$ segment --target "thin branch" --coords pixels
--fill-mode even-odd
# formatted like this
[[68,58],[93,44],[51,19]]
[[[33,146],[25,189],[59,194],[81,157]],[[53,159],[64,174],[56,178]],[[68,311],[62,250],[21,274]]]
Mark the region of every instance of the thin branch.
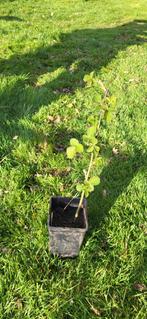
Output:
[[[91,152],[91,156],[89,165],[87,173],[85,179],[85,181],[89,181],[88,180],[90,173],[92,167],[94,154],[92,153]],[[79,203],[75,216],[75,218],[77,218],[82,204],[83,202],[84,197],[85,193],[86,192],[82,191]]]
[[73,199],[77,197],[77,193],[75,196],[73,196],[64,208],[63,210],[65,211],[66,209],[70,204],[73,200]]
[[98,80],[98,82],[100,86],[104,93],[104,96],[105,98],[110,95],[109,90],[106,88],[101,80]]
[[85,193],[86,192],[82,191],[80,199],[77,210],[76,209],[75,220],[78,216],[79,212],[82,205]]

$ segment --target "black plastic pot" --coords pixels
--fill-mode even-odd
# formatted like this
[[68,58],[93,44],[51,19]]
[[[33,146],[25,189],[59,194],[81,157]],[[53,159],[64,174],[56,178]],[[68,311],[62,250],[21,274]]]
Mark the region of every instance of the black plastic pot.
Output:
[[85,198],[83,201],[82,208],[80,209],[79,214],[77,218],[75,218],[75,214],[79,203],[79,198],[73,198],[75,199],[70,198],[60,197],[52,197],[50,204],[50,210],[48,222],[49,238],[49,247],[51,254],[63,257],[74,257],[78,255],[81,246],[86,232],[88,228],[87,215],[87,202]]

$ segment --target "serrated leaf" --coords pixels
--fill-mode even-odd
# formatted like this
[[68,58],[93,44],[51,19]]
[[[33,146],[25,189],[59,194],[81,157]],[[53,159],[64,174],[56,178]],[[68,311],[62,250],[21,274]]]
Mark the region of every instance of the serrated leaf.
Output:
[[[94,137],[96,136],[91,136],[83,135],[83,141],[85,145],[89,146],[89,149],[86,151],[91,152],[93,151],[96,146],[96,145],[98,142],[97,138]],[[93,150],[92,149],[93,147]]]
[[76,138],[75,138],[71,138],[70,140],[70,144],[71,146],[75,146],[80,143],[79,142]]
[[97,157],[94,161],[94,165],[98,166],[102,164],[102,158],[101,157]]
[[89,147],[88,146],[87,151],[88,153],[92,153],[94,150],[94,146],[93,145]]
[[83,79],[83,81],[87,83],[90,79],[91,81],[91,76],[88,74],[86,74]]
[[89,190],[89,192],[93,192],[94,190],[94,186],[91,184],[89,184],[88,192]]
[[116,104],[116,97],[113,95],[109,97],[108,100],[112,107],[113,105],[113,108]]
[[91,86],[93,84],[94,80],[93,76],[94,74],[94,72],[90,72],[92,73],[85,75],[83,79],[84,81],[87,85],[87,86]]
[[94,176],[89,179],[89,183],[93,185],[94,186],[98,185],[100,182],[100,178],[98,176]]
[[83,141],[86,145],[89,144],[89,137],[87,135],[83,135]]
[[83,145],[80,143],[79,142],[77,139],[73,138],[70,140],[70,145],[74,147],[75,147],[75,151],[78,153],[82,153],[84,149],[83,150]]
[[86,199],[89,195],[89,194],[88,190],[84,190],[86,191],[84,192]]
[[93,70],[90,74],[86,74],[83,79],[85,81],[83,82],[88,82],[89,80],[93,80],[94,73]]
[[92,137],[95,135],[96,131],[96,126],[94,125],[90,127],[87,129],[87,136]]
[[93,137],[91,139],[91,143],[94,147],[96,145],[98,141],[97,138]]
[[95,152],[98,154],[100,150],[100,147],[96,145],[95,146]]
[[92,192],[94,189],[94,187],[92,183],[89,182],[91,181],[86,181],[85,184],[85,190],[89,191],[87,192]]
[[88,123],[93,125],[94,123],[95,125],[96,119],[95,121],[95,116],[91,115],[90,115],[87,120]]
[[67,158],[72,159],[73,159],[76,154],[76,150],[74,146],[69,146],[71,147],[68,147],[66,151],[67,155]]
[[82,144],[78,143],[75,147],[76,148],[76,152],[79,153],[83,153],[83,151],[84,149]]
[[76,189],[78,192],[82,192],[84,188],[84,185],[82,184],[77,184]]

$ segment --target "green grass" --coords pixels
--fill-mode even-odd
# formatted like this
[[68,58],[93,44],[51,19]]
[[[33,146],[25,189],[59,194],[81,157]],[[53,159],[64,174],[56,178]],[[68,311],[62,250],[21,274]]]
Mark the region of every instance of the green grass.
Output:
[[[145,299],[146,271],[147,260],[145,238],[146,232],[147,192],[147,112],[145,104],[147,83],[146,71],[147,51],[147,5],[146,0],[135,1],[115,0],[82,0],[4,0],[0,4],[0,157],[0,180],[1,280],[0,291],[1,297],[0,318],[7,319],[71,319],[86,319],[99,317],[105,319],[145,319],[147,307]],[[81,138],[86,128],[86,121],[88,114],[95,106],[95,92],[92,87],[87,90],[84,85],[83,76],[95,70],[95,75],[117,98],[116,114],[109,128],[102,127],[100,142],[103,159],[101,166],[97,168],[101,175],[101,183],[88,200],[89,222],[89,231],[78,258],[69,261],[51,257],[48,250],[48,238],[47,223],[49,200],[52,195],[70,196],[75,194],[75,186],[85,163],[73,163],[73,169],[70,169],[70,164],[65,155],[65,150],[71,137]],[[55,117],[53,122],[49,121],[49,116]],[[118,154],[114,154],[114,148],[118,149]]]

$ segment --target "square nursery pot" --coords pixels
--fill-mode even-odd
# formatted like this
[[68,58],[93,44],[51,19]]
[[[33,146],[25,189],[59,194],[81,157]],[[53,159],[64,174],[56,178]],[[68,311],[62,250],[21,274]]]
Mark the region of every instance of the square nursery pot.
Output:
[[48,222],[49,236],[49,247],[51,254],[56,255],[62,257],[74,257],[78,255],[81,246],[86,232],[88,228],[87,215],[87,202],[84,198],[82,206],[79,212],[79,216],[75,219],[75,215],[77,207],[79,202],[79,198],[74,198],[74,199],[63,197],[52,197],[50,204],[50,210]]

